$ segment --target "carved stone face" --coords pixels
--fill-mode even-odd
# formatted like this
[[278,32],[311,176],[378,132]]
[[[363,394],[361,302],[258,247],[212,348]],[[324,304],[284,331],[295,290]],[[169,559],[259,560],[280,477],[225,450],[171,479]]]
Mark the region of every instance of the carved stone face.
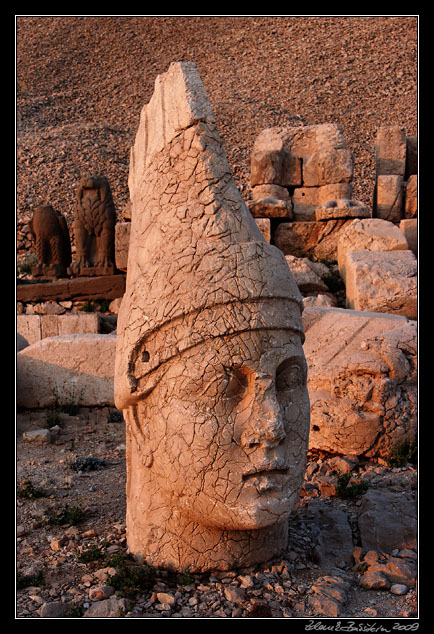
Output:
[[307,369],[300,338],[286,330],[255,330],[230,336],[216,338],[186,351],[168,364],[163,377],[150,394],[136,406],[134,415],[146,439],[146,448],[152,457],[149,462],[154,489],[174,511],[201,525],[223,529],[246,530],[262,528],[284,520],[295,504],[304,475],[309,428],[309,401],[306,383]]

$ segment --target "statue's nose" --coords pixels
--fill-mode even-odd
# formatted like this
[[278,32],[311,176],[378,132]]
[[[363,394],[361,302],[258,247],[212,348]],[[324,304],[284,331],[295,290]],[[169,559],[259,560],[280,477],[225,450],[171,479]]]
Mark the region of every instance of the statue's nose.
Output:
[[255,394],[255,398],[250,416],[241,435],[241,445],[245,448],[251,448],[258,446],[269,448],[277,447],[285,438],[286,434],[284,422],[278,401],[274,389],[270,388],[263,393],[259,393]]

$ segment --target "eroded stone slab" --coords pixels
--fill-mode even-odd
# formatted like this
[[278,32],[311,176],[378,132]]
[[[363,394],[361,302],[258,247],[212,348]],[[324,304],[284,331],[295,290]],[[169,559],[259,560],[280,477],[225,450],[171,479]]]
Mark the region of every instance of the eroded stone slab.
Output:
[[68,404],[72,402],[84,406],[114,405],[113,379],[116,337],[110,335],[88,334],[77,334],[45,338],[21,350],[17,356],[17,406],[25,408],[45,408],[58,404]]

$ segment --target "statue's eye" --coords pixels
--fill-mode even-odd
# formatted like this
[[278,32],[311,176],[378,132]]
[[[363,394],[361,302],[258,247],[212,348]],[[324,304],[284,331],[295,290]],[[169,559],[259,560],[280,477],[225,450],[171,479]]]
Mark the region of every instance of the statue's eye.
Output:
[[276,374],[276,388],[279,392],[296,389],[304,385],[306,379],[306,375],[304,370],[298,363],[290,362],[291,361],[282,363],[279,367]]
[[225,397],[228,399],[237,399],[242,397],[248,385],[248,374],[241,369],[232,369],[227,371],[228,382],[225,391]]

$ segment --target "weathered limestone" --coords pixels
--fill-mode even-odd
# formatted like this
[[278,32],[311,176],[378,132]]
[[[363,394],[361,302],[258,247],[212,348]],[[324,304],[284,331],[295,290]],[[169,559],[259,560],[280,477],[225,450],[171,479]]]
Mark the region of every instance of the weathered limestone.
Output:
[[27,338],[28,342],[32,344],[41,339],[48,337],[72,334],[98,334],[100,325],[100,319],[97,313],[70,313],[63,315],[44,315],[32,314],[28,315],[24,314],[17,315],[17,331]]
[[303,183],[306,187],[313,186],[319,186],[334,183],[347,183],[351,182],[353,174],[353,156],[349,149],[326,149],[317,151],[303,158],[303,165],[302,169],[303,175]]
[[337,246],[340,233],[354,220],[348,219],[335,219],[326,221],[283,222],[278,225],[274,233],[274,244],[286,255],[293,255],[297,257],[307,257],[314,260],[337,261]]
[[271,223],[269,218],[258,218],[254,221],[261,232],[266,242],[270,243],[271,241]]
[[372,219],[359,219],[348,222],[344,230],[339,233],[337,244],[337,258],[339,269],[339,273],[344,281],[346,278],[346,259],[348,254],[354,251],[389,251],[408,250],[408,244],[406,239],[401,230],[392,223],[381,219],[374,218]]
[[69,233],[66,221],[62,214],[50,205],[36,207],[29,225],[30,231],[33,236],[38,263],[32,270],[32,275],[37,276],[42,275],[46,277],[62,277],[66,276],[67,268],[71,262],[71,247]]
[[411,319],[417,319],[417,259],[411,250],[399,251],[373,251],[351,252],[346,255],[346,302],[348,307],[357,310],[365,310],[373,312],[383,312],[404,315]]
[[376,198],[375,217],[389,221],[399,223],[402,217],[404,190],[403,176],[397,175],[378,175],[376,185]]
[[74,221],[74,230],[76,246],[76,260],[71,264],[70,273],[74,275],[86,276],[99,275],[112,275],[116,273],[114,244],[115,238],[114,233],[116,221],[116,215],[111,190],[107,178],[99,175],[87,175],[81,179],[77,191],[76,207]]
[[72,402],[84,406],[114,405],[113,388],[114,364],[116,337],[109,335],[87,334],[78,334],[45,338],[21,350],[17,356],[17,406],[25,408],[46,408],[56,404],[67,404]]
[[408,218],[401,220],[399,227],[408,243],[408,247],[415,255],[417,258],[418,252],[418,223],[417,218]]
[[413,442],[417,432],[417,324],[404,317],[334,308],[305,308],[303,322],[306,334],[304,349],[308,364],[308,386],[311,405],[311,427],[309,444],[310,448],[348,455],[359,455],[388,457],[396,447],[405,440]]
[[315,214],[316,220],[326,220],[340,218],[367,218],[371,217],[371,209],[359,201],[346,199],[339,199],[335,200],[330,200],[315,209]]
[[294,219],[301,222],[314,221],[315,219],[315,209],[320,204],[319,201],[320,196],[319,187],[300,187],[295,189],[292,198]]
[[302,342],[301,297],[281,251],[266,243],[234,184],[202,82],[193,63],[175,63],[156,79],[154,95],[144,108],[131,157],[129,181],[132,214],[127,286],[119,314],[115,375],[115,401],[127,421],[127,539],[130,552],[157,567],[195,571],[233,568],[267,560],[287,547],[287,518],[297,499],[303,481],[308,439],[309,407]]

